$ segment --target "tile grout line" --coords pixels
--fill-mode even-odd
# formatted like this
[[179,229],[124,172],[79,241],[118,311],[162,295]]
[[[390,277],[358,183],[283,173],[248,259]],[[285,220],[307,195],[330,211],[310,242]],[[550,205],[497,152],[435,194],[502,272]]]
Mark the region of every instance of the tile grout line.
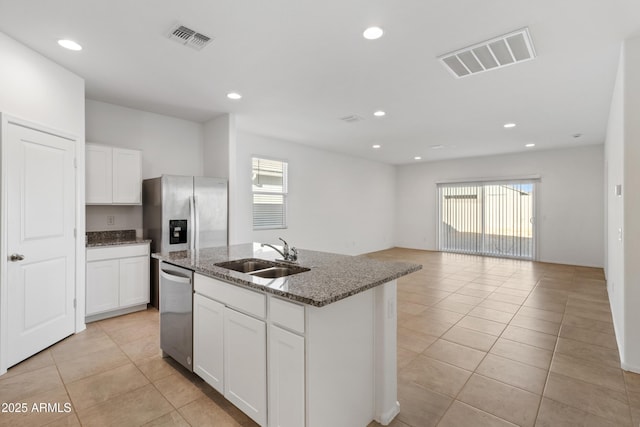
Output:
[[[488,413],[490,412],[485,411],[461,400],[458,400],[459,395],[460,395],[473,376],[474,375],[478,375],[501,383],[512,387],[520,389],[519,387],[516,387],[498,380],[496,380],[492,378],[487,377],[477,372],[478,367],[480,366],[490,353],[491,350],[502,336],[502,335],[506,329],[506,327],[510,325],[510,322],[505,325],[505,327],[502,331],[497,337],[491,346],[485,353],[485,354],[482,359],[476,366],[472,372],[471,370],[471,374],[456,394],[447,408],[443,413],[443,414],[438,420],[436,426],[439,425],[442,420],[446,414],[450,409],[456,401],[466,404],[475,409],[488,414],[505,421],[509,422],[511,421],[505,420],[504,418],[497,416],[499,415]],[[491,293],[484,298],[484,299],[474,306],[474,308],[478,306],[481,302],[486,300],[489,296],[490,295],[494,293],[497,289]],[[528,297],[531,293],[537,286],[537,282],[536,284],[530,291],[527,296]],[[463,318],[458,321],[454,326],[460,321],[465,318],[464,317],[463,315]],[[443,333],[439,339],[443,339],[441,337],[447,332]],[[434,344],[432,343],[425,351]],[[512,275],[508,277],[510,278],[514,275],[512,273]],[[539,401],[538,406],[539,409],[540,403]],[[542,396],[541,395],[540,402],[541,400],[542,400]],[[523,306],[521,303],[520,308]],[[536,414],[536,419],[537,417],[537,412]],[[468,316],[469,314],[464,315]],[[454,366],[456,365],[452,365],[450,366]],[[469,328],[464,328],[467,329]],[[476,331],[479,332],[481,331]],[[453,343],[456,344],[458,343]],[[460,345],[462,344],[457,344]],[[445,363],[447,362],[442,362]],[[535,418],[534,421],[535,423]]]
[[553,363],[558,345],[560,336],[560,332],[562,328],[564,322],[564,318],[566,313],[566,309],[568,302],[568,297],[567,300],[564,305],[565,305],[565,309],[563,310],[562,317],[560,324],[560,326],[550,361],[546,376],[544,385],[542,391],[541,397],[535,417],[534,422],[537,422],[545,395],[546,390],[548,385],[549,378],[551,374],[551,367]]

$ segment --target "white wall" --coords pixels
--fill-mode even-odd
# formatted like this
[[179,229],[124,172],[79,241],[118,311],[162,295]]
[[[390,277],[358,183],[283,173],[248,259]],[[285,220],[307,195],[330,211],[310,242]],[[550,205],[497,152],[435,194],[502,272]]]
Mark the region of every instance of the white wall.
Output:
[[397,184],[396,246],[432,250],[437,250],[437,200],[436,183],[452,180],[511,177],[538,175],[542,178],[538,190],[538,211],[541,216],[538,220],[538,257],[540,261],[602,267],[604,258],[603,221],[603,146],[593,146],[581,148],[547,151],[533,151],[524,153],[415,164],[397,167]]
[[624,252],[624,353],[622,359],[624,368],[640,373],[640,312],[639,308],[640,300],[640,194],[637,186],[640,182],[640,40],[640,36],[625,41],[624,94],[624,173],[623,192],[624,214],[623,236]]
[[[238,132],[237,139],[235,184],[236,188],[236,211],[232,213],[232,243],[252,242],[279,243],[277,239],[280,235],[296,247],[347,254],[358,254],[393,247],[393,232],[395,205],[395,170],[392,166],[311,148],[303,145]],[[252,155],[286,160],[289,164],[288,228],[284,230],[252,231],[251,159]]]
[[[187,175],[203,175],[203,140],[204,130],[202,124],[190,121],[87,99],[86,104],[86,141],[126,148],[143,150],[143,179],[156,177],[164,174]],[[88,206],[86,210],[87,220],[87,231],[142,229],[142,207]],[[107,215],[115,215],[115,223],[112,227],[107,225]]]
[[229,114],[224,114],[215,118],[204,124],[203,151],[203,176],[229,178],[229,157],[230,141],[235,131],[235,121],[233,116]]
[[[607,205],[607,235],[608,261],[606,270],[610,297],[610,301],[623,369],[640,373],[640,313],[638,309],[640,302],[640,264],[637,259],[640,252],[640,196],[635,186],[640,182],[640,124],[638,118],[640,114],[640,36],[624,41],[609,120],[606,144],[606,159],[608,168]],[[615,184],[622,184],[622,197],[617,197],[613,193]]]
[[[85,120],[84,116],[85,100],[83,79],[0,32],[0,111],[71,135],[76,137],[77,178],[76,195],[76,227],[80,236],[85,233],[84,197],[84,154]],[[76,245],[76,297],[79,302],[76,318],[76,331],[84,330],[85,240],[80,238]]]
[[163,174],[190,175],[202,175],[203,167],[202,161],[203,129],[202,124],[190,121],[87,99],[86,104],[86,141],[126,148],[139,149],[143,151],[143,179],[157,177]]
[[624,354],[624,255],[623,242],[619,238],[619,230],[622,230],[624,223],[624,210],[623,197],[615,195],[615,185],[622,185],[624,180],[623,176],[624,160],[624,48],[621,53],[618,70],[610,111],[605,146],[606,186],[605,190],[606,214],[606,238],[607,260],[605,267],[609,297],[620,354]]

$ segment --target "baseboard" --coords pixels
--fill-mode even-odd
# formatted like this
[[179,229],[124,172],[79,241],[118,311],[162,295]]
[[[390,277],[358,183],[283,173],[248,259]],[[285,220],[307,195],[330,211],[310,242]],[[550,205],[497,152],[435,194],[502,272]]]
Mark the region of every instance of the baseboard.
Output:
[[640,366],[635,365],[631,364],[628,364],[623,361],[621,363],[621,367],[623,370],[632,372],[640,374]]
[[399,402],[396,401],[395,405],[394,405],[387,411],[383,414],[380,415],[380,419],[376,419],[377,422],[382,425],[385,426],[389,425],[398,414],[399,414],[400,410],[400,406]]
[[128,314],[139,311],[146,310],[147,308],[147,303],[134,306],[102,313],[97,314],[88,316],[87,315],[84,322],[89,323],[117,316]]

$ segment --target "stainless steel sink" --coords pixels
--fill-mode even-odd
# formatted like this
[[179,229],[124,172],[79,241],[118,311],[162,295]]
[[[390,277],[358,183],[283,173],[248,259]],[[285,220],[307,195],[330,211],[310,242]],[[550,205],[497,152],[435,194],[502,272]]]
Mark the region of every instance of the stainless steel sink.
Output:
[[228,269],[244,273],[248,273],[259,270],[263,270],[274,266],[274,263],[269,262],[264,260],[254,259],[240,259],[242,260],[237,260],[219,263],[215,264],[217,266]]
[[305,272],[310,270],[307,268],[295,266],[290,267],[273,267],[266,269],[252,272],[251,275],[260,277],[265,278],[277,278]]
[[279,278],[308,271],[311,269],[295,265],[291,265],[258,259],[241,259],[214,264],[217,266],[223,268],[264,278]]

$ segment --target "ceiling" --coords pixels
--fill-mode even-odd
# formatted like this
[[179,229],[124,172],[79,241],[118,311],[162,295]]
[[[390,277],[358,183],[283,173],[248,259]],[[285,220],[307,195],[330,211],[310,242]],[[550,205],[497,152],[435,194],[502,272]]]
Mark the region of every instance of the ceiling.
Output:
[[[413,163],[416,155],[424,161],[586,145],[603,143],[622,40],[640,30],[640,2],[633,0],[400,0],[174,0],[0,0],[0,30],[86,79],[87,98],[201,122],[225,113],[234,113],[240,130],[393,164]],[[537,55],[535,60],[456,80],[439,62],[437,56],[528,26]],[[209,45],[199,52],[168,39],[167,32],[178,23],[215,38]],[[384,28],[384,37],[374,41],[362,38],[363,29],[373,25]],[[61,49],[56,42],[62,38],[74,39],[84,47],[79,53]],[[359,115],[365,120],[346,124],[340,117]],[[244,96],[236,102],[225,97],[233,90]],[[375,110],[386,110],[386,117],[373,117]],[[507,122],[517,123],[515,128],[503,129]]]

